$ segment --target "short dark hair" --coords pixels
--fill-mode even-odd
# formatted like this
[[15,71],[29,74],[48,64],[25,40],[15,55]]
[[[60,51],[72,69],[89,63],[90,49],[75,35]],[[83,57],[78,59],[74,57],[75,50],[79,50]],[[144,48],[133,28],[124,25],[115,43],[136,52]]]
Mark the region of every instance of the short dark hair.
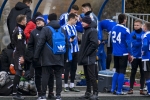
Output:
[[21,14],[17,16],[16,20],[18,24],[22,22],[24,19],[25,17],[26,19],[26,15],[23,15]]
[[138,19],[134,21],[134,23],[138,22],[142,24],[142,20]]
[[124,14],[119,14],[118,18],[119,24],[123,23],[126,18],[126,15]]
[[57,20],[57,16],[56,13],[52,13],[48,15],[48,19],[49,21],[56,20]]
[[76,5],[73,5],[71,8],[78,11],[79,9],[80,8]]
[[68,19],[69,21],[72,17],[74,20],[77,15],[73,13],[71,13],[68,15]]
[[84,3],[83,5],[82,3],[82,7],[87,7],[91,8],[91,4],[89,3]]
[[32,0],[23,0],[23,3],[32,3]]
[[150,22],[146,22],[145,25],[148,31],[150,31]]

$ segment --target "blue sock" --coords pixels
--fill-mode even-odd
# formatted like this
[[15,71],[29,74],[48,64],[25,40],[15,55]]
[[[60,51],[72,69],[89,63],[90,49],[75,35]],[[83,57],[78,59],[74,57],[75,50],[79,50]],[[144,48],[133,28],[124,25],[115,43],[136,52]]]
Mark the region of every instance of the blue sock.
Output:
[[150,93],[150,79],[146,80],[146,82],[148,93]]
[[124,74],[120,73],[118,77],[118,81],[117,79],[118,83],[117,94],[121,94],[124,81]]
[[116,73],[114,73],[112,80],[112,85],[111,92],[114,92],[116,90],[116,86],[119,73],[118,75],[117,71]]

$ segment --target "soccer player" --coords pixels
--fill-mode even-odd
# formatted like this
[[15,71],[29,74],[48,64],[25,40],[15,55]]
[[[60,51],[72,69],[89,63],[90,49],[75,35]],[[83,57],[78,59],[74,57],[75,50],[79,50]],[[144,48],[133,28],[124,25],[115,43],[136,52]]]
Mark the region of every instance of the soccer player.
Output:
[[[98,38],[99,42],[102,42],[103,38],[103,33],[102,32],[103,30],[107,32],[108,33],[108,37],[107,40],[108,38],[107,42],[108,40],[107,45],[107,53],[106,64],[103,64],[104,67],[103,68],[107,67],[105,68],[108,69],[110,68],[110,65],[112,57],[112,47],[111,40],[110,36],[111,38],[110,34],[111,36],[111,31],[114,26],[116,26],[117,23],[110,19],[105,19],[101,21],[100,21],[98,25],[98,31],[99,29],[98,34]],[[105,56],[103,56],[102,55],[101,60],[102,58],[104,63]],[[102,44],[101,48],[103,46]],[[102,54],[104,55],[104,53]]]
[[[124,80],[124,76],[126,72],[127,63],[128,59],[128,54],[132,55],[131,48],[130,36],[130,32],[128,28],[126,27],[125,26],[127,19],[126,15],[124,14],[120,14],[118,17],[119,24],[116,25],[112,30],[111,36],[112,40],[113,47],[114,63],[115,68],[116,66],[116,71],[113,76],[112,83],[112,85],[111,92],[114,93],[116,89],[116,85],[117,85],[117,89],[116,93],[117,95],[121,95],[124,94],[122,91],[123,84]],[[133,56],[131,56],[131,63],[133,59]]]
[[144,29],[145,33],[142,38],[143,38],[142,49],[142,58],[143,64],[144,66],[143,65],[144,70],[144,74],[146,81],[147,88],[149,97],[150,95],[150,41],[149,43],[150,37],[150,23],[145,23],[144,27],[143,25],[143,31]]
[[140,88],[140,94],[145,95],[144,91],[143,91],[145,79],[144,78],[144,72],[142,64],[142,58],[141,60],[142,52],[141,50],[142,46],[142,40],[141,36],[145,33],[144,32],[142,29],[142,21],[140,20],[136,20],[134,23],[134,30],[131,34],[131,40],[132,48],[131,48],[134,59],[132,63],[131,62],[132,68],[131,66],[132,70],[131,68],[130,84],[130,91],[129,89],[128,94],[133,94],[133,85],[135,81],[135,75],[137,71],[138,65],[140,69],[141,78],[140,76],[140,85],[141,83]]

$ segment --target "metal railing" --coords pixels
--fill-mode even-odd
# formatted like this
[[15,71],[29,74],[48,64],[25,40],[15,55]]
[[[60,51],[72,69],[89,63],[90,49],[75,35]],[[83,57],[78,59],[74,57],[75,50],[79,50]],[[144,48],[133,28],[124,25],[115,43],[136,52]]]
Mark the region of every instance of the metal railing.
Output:
[[[127,26],[130,30],[132,32],[134,28],[134,21],[138,19],[142,20],[143,23],[148,22],[150,21],[150,14],[145,14],[131,13],[125,13],[127,17],[127,19],[126,28]],[[116,13],[116,15],[113,19],[117,20],[115,21],[118,22],[118,15],[121,13]]]

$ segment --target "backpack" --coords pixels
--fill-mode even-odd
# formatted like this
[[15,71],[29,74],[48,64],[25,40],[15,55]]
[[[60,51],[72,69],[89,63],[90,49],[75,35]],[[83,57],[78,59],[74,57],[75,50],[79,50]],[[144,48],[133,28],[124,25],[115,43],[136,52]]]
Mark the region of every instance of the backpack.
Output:
[[0,73],[0,87],[2,87],[11,80],[10,79],[10,78],[8,74],[6,73],[8,72],[2,71]]
[[8,95],[12,94],[13,90],[13,82],[11,80],[3,86],[1,87],[0,85],[0,96],[10,96]]
[[52,32],[53,34],[52,35],[53,49],[46,41],[47,46],[52,50],[54,54],[64,54],[66,51],[66,45],[65,47],[66,44],[65,39],[65,35],[61,32],[61,28],[60,28],[57,30],[56,30],[53,28],[49,26],[47,26]]

